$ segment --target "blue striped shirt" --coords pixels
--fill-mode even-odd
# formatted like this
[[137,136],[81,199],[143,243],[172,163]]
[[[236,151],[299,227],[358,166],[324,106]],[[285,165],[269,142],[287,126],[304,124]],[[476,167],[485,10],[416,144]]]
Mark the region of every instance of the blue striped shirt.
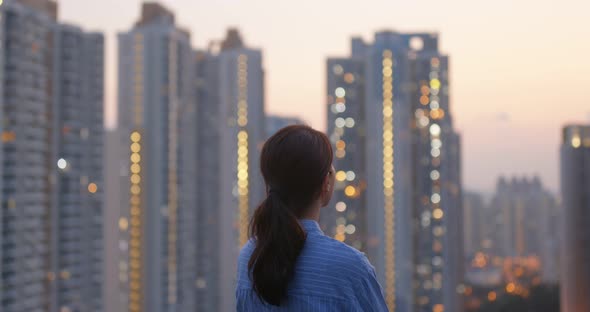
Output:
[[248,272],[248,262],[255,246],[255,242],[251,240],[242,248],[238,262],[238,270],[236,296],[237,312],[283,311],[337,312],[376,311],[387,311],[381,288],[377,281],[374,269],[364,254],[349,246],[324,235],[317,222],[310,220],[300,220],[302,225],[307,234],[307,238],[303,249],[296,263],[295,272],[293,279],[288,287],[287,301],[279,307],[273,306],[261,301],[253,289]]

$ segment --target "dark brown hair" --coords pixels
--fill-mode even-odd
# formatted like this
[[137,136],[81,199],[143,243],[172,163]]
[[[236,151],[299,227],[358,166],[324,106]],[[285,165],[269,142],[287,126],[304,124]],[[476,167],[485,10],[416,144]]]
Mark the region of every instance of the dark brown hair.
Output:
[[260,166],[267,189],[267,197],[258,207],[254,213],[250,226],[250,235],[254,238],[255,248],[248,263],[248,267],[255,291],[260,298],[272,305],[279,306],[286,297],[288,285],[293,276],[296,261],[305,243],[306,235],[298,220],[306,213],[306,209],[321,195],[323,183],[331,168],[333,154],[331,145],[326,135],[307,126],[296,125],[283,128],[266,141],[261,152]]

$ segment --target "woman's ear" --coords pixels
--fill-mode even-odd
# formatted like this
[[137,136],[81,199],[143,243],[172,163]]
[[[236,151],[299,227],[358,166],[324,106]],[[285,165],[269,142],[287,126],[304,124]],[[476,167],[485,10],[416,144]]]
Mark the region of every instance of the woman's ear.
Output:
[[327,175],[325,176],[322,187],[322,195],[321,197],[322,207],[326,207],[331,199],[333,193],[335,181],[335,170],[333,166],[332,165]]

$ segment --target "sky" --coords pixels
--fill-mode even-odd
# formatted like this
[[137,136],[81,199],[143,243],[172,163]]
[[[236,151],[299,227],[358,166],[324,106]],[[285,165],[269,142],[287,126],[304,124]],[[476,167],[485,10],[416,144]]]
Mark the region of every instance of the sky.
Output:
[[[590,123],[590,1],[586,0],[403,0],[303,0],[293,1],[259,0],[164,0],[160,2],[175,11],[178,25],[191,31],[194,48],[204,48],[212,40],[223,38],[228,27],[239,27],[247,45],[263,50],[266,73],[266,104],[268,113],[300,117],[316,128],[324,130],[326,121],[326,84],[325,61],[328,56],[348,56],[351,36],[361,36],[370,41],[377,30],[396,30],[402,32],[427,31],[440,33],[440,49],[450,56],[451,107],[456,127],[462,135],[463,177],[464,189],[493,192],[498,176],[539,176],[548,189],[556,193],[559,189],[559,150],[561,127],[568,123]],[[139,16],[141,0],[59,0],[61,20],[82,26],[86,30],[103,31],[106,35],[106,125],[111,128],[116,122],[116,33],[128,30]]]

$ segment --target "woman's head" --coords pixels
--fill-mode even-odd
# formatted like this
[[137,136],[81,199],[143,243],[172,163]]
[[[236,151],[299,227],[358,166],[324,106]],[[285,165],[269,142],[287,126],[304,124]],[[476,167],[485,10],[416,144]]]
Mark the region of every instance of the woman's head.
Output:
[[322,133],[307,126],[299,125],[284,127],[265,142],[261,153],[260,166],[269,196],[271,191],[278,194],[291,211],[301,218],[306,211],[313,202],[319,200],[322,206],[326,205],[330,198],[333,185],[331,170],[332,170],[332,149],[328,138]]
[[334,183],[334,174],[332,164],[333,153],[329,140],[324,134],[307,126],[297,125],[283,128],[265,142],[261,154],[260,166],[267,190],[267,197],[255,211],[251,224],[251,235],[257,244],[249,262],[249,268],[255,290],[262,299],[271,304],[278,305],[285,299],[288,284],[293,275],[295,262],[303,247],[306,236],[298,220],[314,213],[315,209],[328,204],[332,194]]

